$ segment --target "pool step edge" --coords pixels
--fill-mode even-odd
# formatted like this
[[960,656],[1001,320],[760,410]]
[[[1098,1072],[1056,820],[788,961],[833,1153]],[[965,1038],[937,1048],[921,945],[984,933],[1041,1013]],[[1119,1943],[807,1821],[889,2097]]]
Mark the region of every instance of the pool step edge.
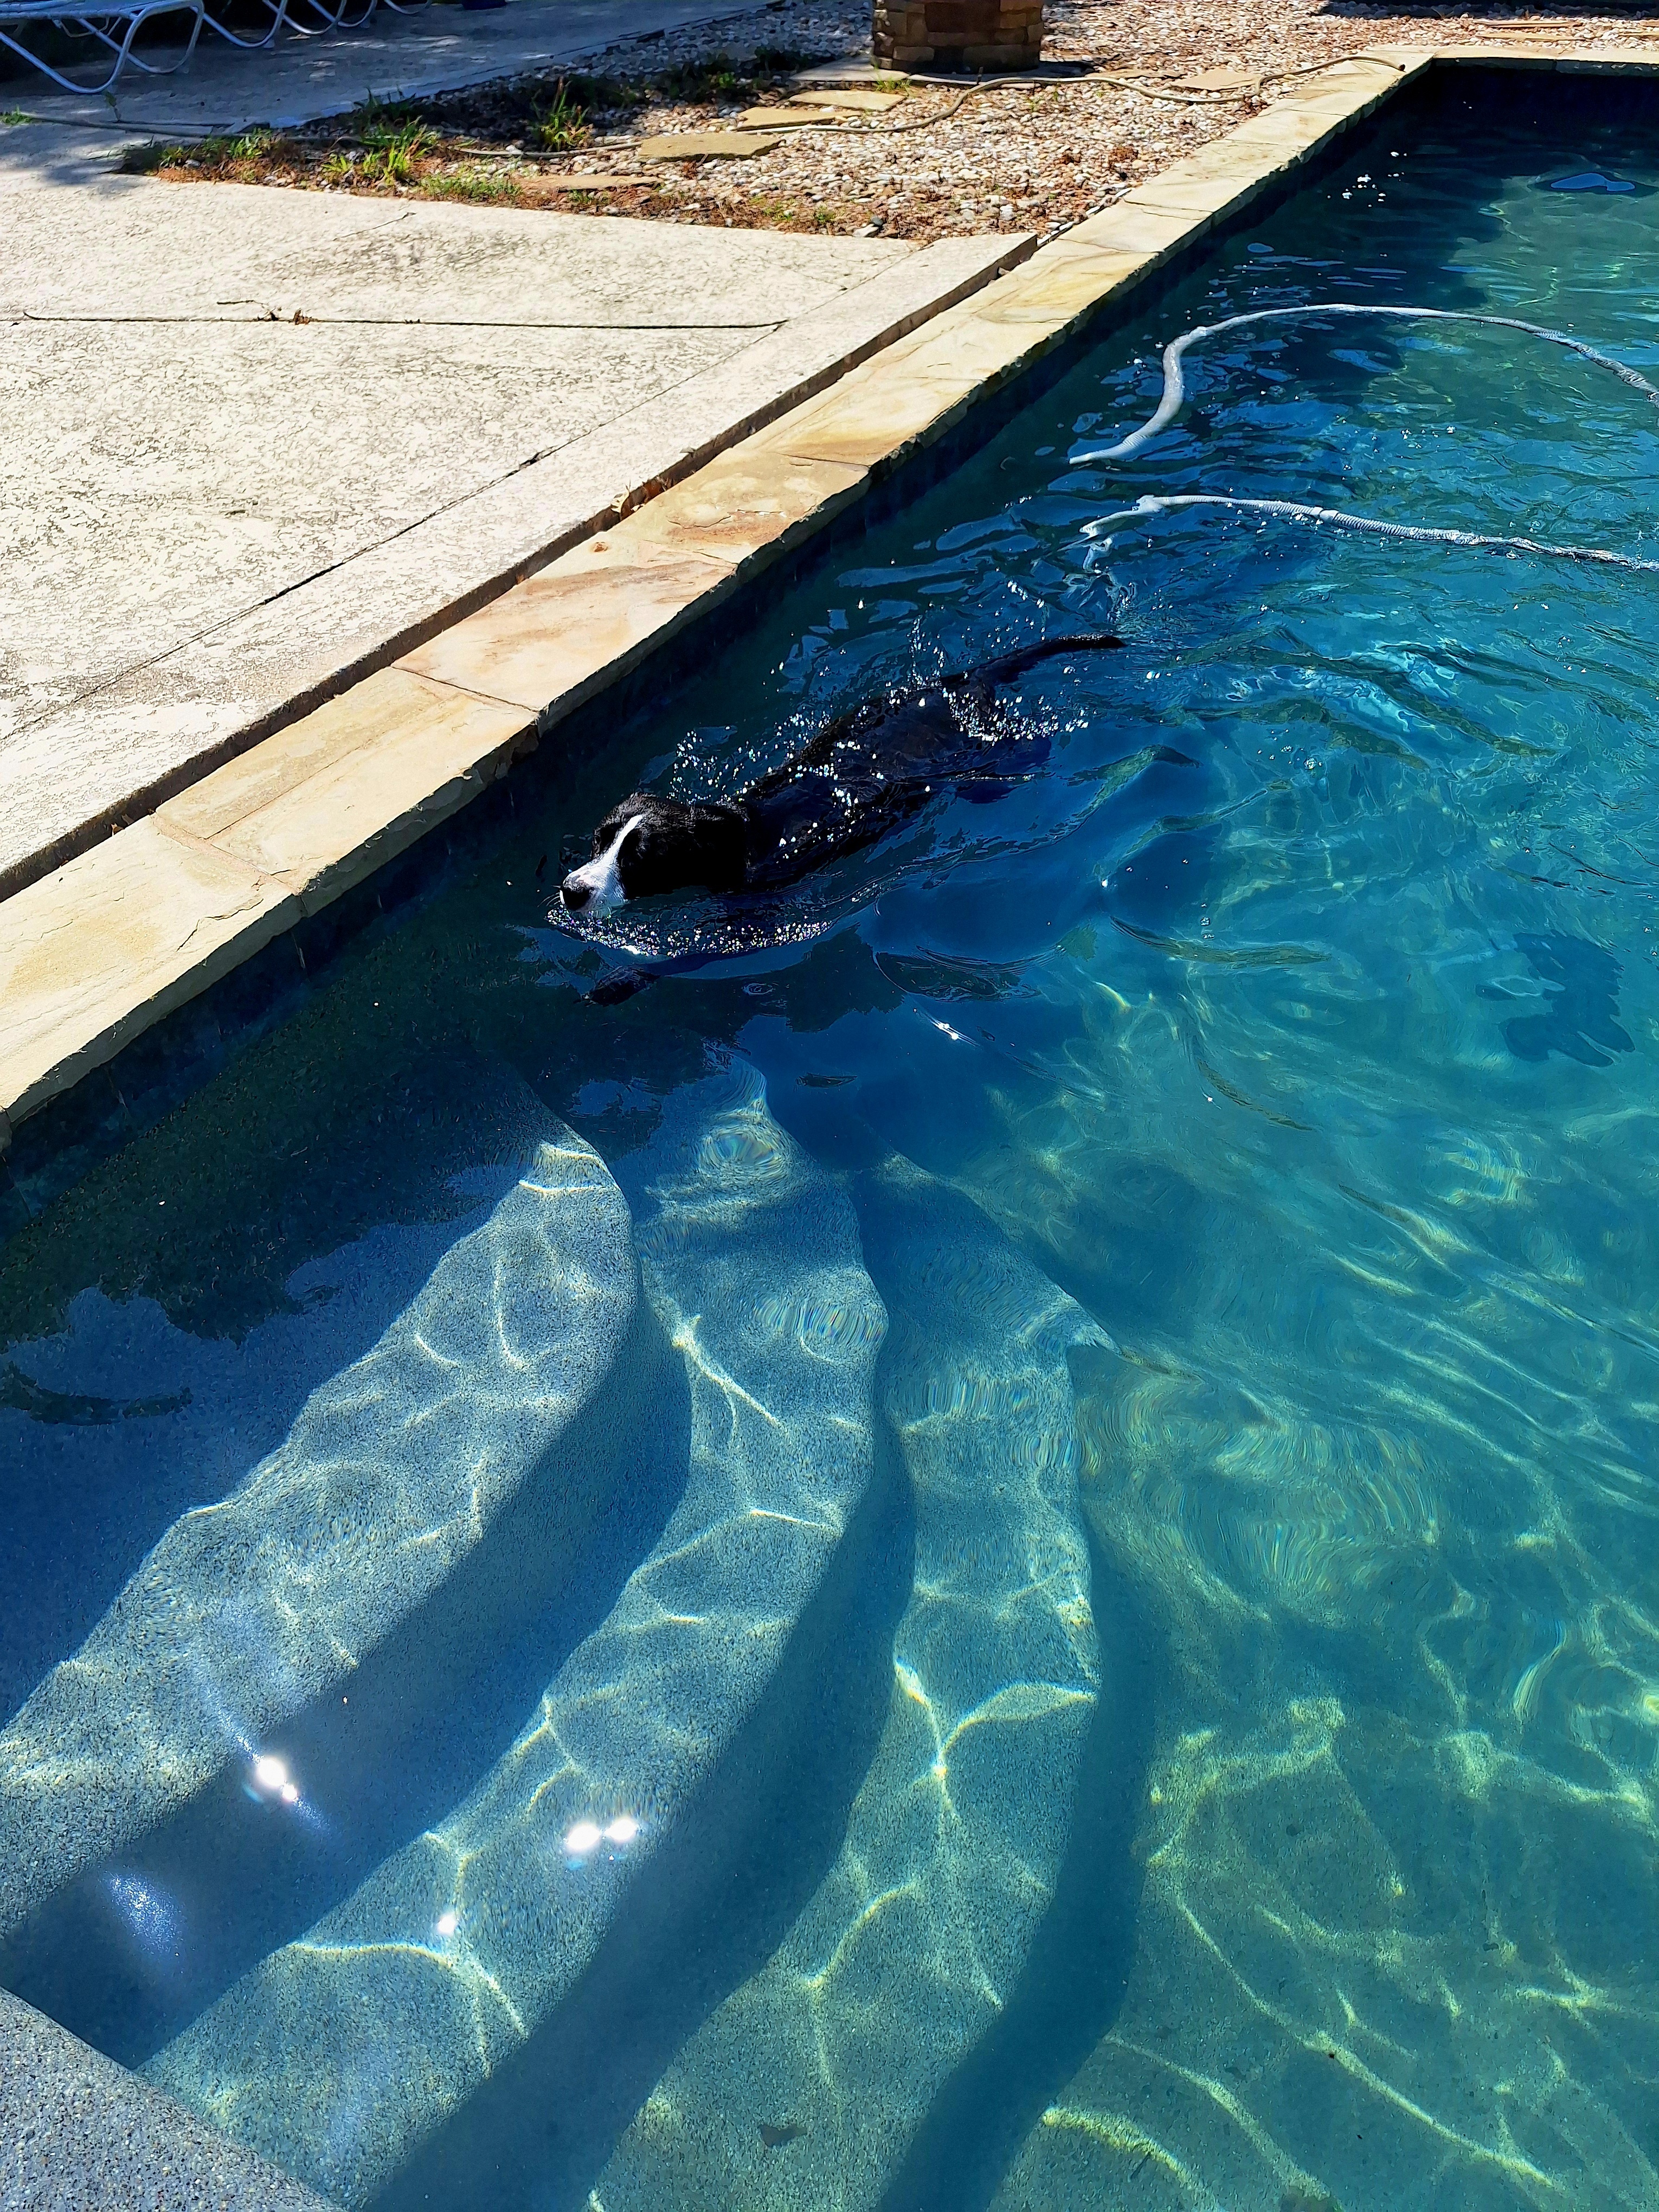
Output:
[[259,2156],[217,2133],[192,2113],[10,1994],[0,1990],[0,2201],[9,2212],[93,2212],[93,2208],[142,2207],[152,2212],[331,2212],[326,2202]]

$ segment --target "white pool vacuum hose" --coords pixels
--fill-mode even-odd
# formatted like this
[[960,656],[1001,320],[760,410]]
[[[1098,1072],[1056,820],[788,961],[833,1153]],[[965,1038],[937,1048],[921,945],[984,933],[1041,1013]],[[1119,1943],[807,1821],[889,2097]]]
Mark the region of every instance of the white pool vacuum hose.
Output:
[[[1516,318],[1415,306],[1355,302],[1326,302],[1304,306],[1255,310],[1188,331],[1167,344],[1163,354],[1164,390],[1155,411],[1141,427],[1109,447],[1073,447],[1067,459],[1073,466],[1092,466],[1131,459],[1143,452],[1179,415],[1188,398],[1183,364],[1187,351],[1202,340],[1247,326],[1328,316],[1460,323],[1519,331],[1569,350],[1618,377],[1659,410],[1659,389],[1634,369],[1569,334]],[[1204,507],[1318,523],[1409,541],[1442,543],[1485,550],[1512,551],[1659,574],[1659,562],[1607,549],[1572,547],[1526,538],[1469,532],[1454,529],[1393,523],[1312,503],[1216,495],[1146,495],[1131,507],[1101,516],[1085,526],[1084,536],[1098,537],[1127,522],[1183,508]]]

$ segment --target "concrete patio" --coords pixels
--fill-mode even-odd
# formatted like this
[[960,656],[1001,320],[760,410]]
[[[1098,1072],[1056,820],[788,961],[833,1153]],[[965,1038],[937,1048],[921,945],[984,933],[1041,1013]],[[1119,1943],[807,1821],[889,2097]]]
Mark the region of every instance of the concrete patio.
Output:
[[[258,734],[413,644],[688,466],[1020,258],[1030,241],[1006,235],[912,246],[237,186],[184,186],[111,173],[109,135],[56,123],[0,129],[0,399],[9,429],[0,448],[0,892],[14,889]],[[596,16],[582,0],[507,14]]]

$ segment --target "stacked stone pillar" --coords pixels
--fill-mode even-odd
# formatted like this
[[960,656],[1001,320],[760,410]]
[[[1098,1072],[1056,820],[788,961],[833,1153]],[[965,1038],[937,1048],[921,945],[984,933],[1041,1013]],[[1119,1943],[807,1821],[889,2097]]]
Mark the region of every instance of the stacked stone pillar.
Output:
[[930,69],[968,73],[1030,68],[1040,60],[1043,33],[1042,0],[873,0],[872,55],[876,64],[898,69]]

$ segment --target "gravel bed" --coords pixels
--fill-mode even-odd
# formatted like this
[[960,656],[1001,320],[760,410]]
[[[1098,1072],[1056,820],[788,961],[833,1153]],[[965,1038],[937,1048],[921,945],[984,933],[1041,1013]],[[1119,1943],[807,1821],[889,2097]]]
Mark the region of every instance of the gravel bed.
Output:
[[[1055,234],[1282,95],[1312,69],[1382,44],[1626,45],[1659,34],[1652,18],[1553,11],[1468,14],[1429,9],[1408,15],[1323,0],[1048,0],[1045,64],[1079,74],[983,85],[890,81],[903,99],[883,114],[829,116],[751,158],[644,163],[635,150],[644,138],[683,131],[734,129],[744,108],[781,101],[806,64],[868,56],[869,5],[784,0],[758,16],[618,42],[566,77],[526,78],[284,136],[137,151],[129,163],[178,180],[230,178],[324,189],[455,198],[714,224],[927,240],[1003,230]],[[1231,72],[1243,82],[1218,88],[1182,84],[1200,72]],[[571,191],[568,179],[591,175],[592,191]]]

